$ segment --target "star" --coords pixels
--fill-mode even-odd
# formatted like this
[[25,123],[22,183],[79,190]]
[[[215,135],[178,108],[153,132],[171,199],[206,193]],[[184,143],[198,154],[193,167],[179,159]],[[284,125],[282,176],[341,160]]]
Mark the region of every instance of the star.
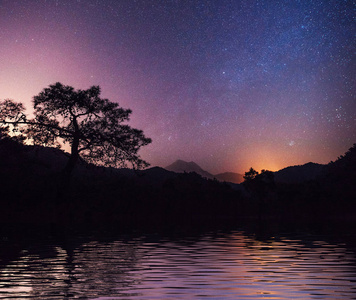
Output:
[[[52,1],[2,1],[0,13],[0,42],[2,50],[0,64],[0,99],[9,98],[24,102],[26,107],[31,107],[31,99],[47,86],[59,81],[80,89],[87,89],[91,85],[100,85],[103,96],[133,111],[129,124],[144,131],[153,141],[150,146],[141,150],[142,157],[154,165],[165,166],[179,158],[189,161],[196,157],[203,167],[213,173],[232,171],[243,173],[253,166],[261,169],[273,165],[276,169],[307,162],[326,163],[336,159],[336,153],[342,154],[356,142],[355,121],[356,109],[355,92],[354,28],[353,1],[244,1],[240,0],[208,1],[153,1],[138,0],[134,1],[91,0],[85,1],[56,0]],[[214,160],[209,158],[214,152]]]

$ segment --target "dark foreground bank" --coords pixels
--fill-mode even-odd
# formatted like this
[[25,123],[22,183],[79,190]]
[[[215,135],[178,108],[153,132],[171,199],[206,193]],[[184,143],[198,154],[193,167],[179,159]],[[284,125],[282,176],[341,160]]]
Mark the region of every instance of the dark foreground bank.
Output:
[[1,222],[17,228],[27,224],[49,228],[54,227],[81,228],[140,229],[151,228],[156,229],[209,227],[222,228],[248,222],[257,223],[262,221],[273,224],[283,223],[294,224],[325,223],[346,222],[352,224],[356,219],[356,194],[354,186],[356,179],[355,146],[337,160],[326,167],[325,172],[316,179],[297,183],[280,183],[260,176],[239,186],[205,179],[194,173],[177,174],[160,168],[153,168],[141,171],[101,168],[83,163],[78,165],[68,185],[64,186],[61,180],[61,169],[67,157],[61,150],[40,147],[26,146],[9,139],[5,139],[0,141],[0,195],[1,207],[0,216]]

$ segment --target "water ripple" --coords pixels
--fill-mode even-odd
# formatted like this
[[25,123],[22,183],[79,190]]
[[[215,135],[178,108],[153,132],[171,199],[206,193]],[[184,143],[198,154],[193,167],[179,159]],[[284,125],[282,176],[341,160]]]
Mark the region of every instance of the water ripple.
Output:
[[[208,234],[195,239],[191,238],[176,240],[141,237],[109,240],[104,242],[95,240],[79,243],[56,244],[52,241],[35,243],[21,250],[15,259],[0,261],[0,299],[183,299],[337,299],[356,299],[356,267],[355,249],[346,248],[345,243],[335,243],[327,242],[319,237],[280,237],[262,241],[237,231],[229,234]],[[9,247],[8,243],[3,242],[1,247]]]

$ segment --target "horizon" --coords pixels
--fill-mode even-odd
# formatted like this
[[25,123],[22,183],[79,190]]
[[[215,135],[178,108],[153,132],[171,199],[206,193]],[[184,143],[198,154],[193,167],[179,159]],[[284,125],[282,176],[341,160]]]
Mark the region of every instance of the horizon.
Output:
[[[196,164],[205,171],[213,175],[216,175],[224,173],[236,173],[242,175],[243,175],[251,168],[252,168],[260,173],[262,170],[266,170],[274,172],[276,172],[289,167],[300,166],[310,163],[312,163],[326,165],[331,162],[333,162],[337,160],[340,156],[345,154],[356,142],[354,142],[343,153],[339,153],[335,158],[325,163],[320,163],[312,161],[303,162],[298,164],[291,165],[287,165],[277,169],[260,168],[260,169],[254,167],[255,164],[251,163],[253,164],[245,170],[239,171],[227,170],[229,169],[225,170],[219,169],[222,171],[212,172],[207,168],[206,168],[197,162],[193,160],[186,160],[179,158],[175,159],[169,163],[165,165],[156,165],[150,164],[147,168],[159,167],[165,169],[170,165],[178,161],[182,161],[188,163],[194,163]],[[61,149],[68,153],[70,153],[69,149],[69,145],[66,145],[66,147],[62,147]]]
[[[225,173],[236,173],[242,175],[249,171],[250,168],[242,172],[226,171],[222,171],[217,173],[213,173],[208,170],[197,163],[193,161],[185,161],[181,159],[178,159],[169,165],[165,166],[153,166],[151,165],[147,168],[156,167],[160,167],[165,169],[171,165],[179,161],[181,161],[185,163],[194,163],[204,171],[205,171],[211,174],[212,175],[217,175]],[[313,163],[317,164],[319,163],[311,162],[312,161],[297,165],[290,165],[277,170],[261,169],[257,169],[252,166],[250,167],[252,168],[260,173],[263,170],[275,172],[277,172],[283,169],[290,167],[302,166],[306,164]],[[344,154],[345,153],[339,155],[339,156]],[[331,160],[333,161],[337,160],[335,159],[336,160]],[[324,165],[326,164],[321,164]]]
[[[262,168],[260,169],[253,167],[253,165],[247,169],[240,172],[238,171],[224,170],[216,172],[212,172],[207,168],[206,168],[195,161],[191,160],[184,160],[180,158],[174,160],[170,163],[166,165],[156,165],[150,164],[146,169],[157,167],[159,167],[165,169],[171,165],[178,161],[181,161],[185,163],[193,163],[197,165],[204,171],[208,172],[212,175],[217,175],[225,173],[236,173],[242,175],[244,175],[246,171],[247,172],[252,168],[260,173],[263,170],[271,171],[273,172],[277,172],[281,170],[289,167],[302,166],[306,164],[312,163],[317,164],[326,165],[331,162],[335,162],[338,158],[346,153],[356,142],[351,145],[347,149],[345,152],[341,153],[331,160],[326,163],[319,163],[312,161],[308,161],[300,164],[288,165],[285,166],[281,168],[273,170],[274,169],[266,169]],[[71,153],[65,149],[61,148],[66,152]],[[54,147],[50,147],[55,149],[57,149]],[[67,147],[68,149],[68,144]]]
[[334,161],[356,142],[355,62],[353,54],[353,1],[318,3],[306,0],[298,1],[199,1],[178,2],[156,1],[150,4],[146,1],[76,1],[64,0],[48,1],[42,0],[31,3],[26,1],[2,2],[0,6],[0,55],[0,99],[13,99],[24,104],[31,112],[31,98],[56,81],[82,90],[98,84],[101,88],[103,97],[133,110],[129,125],[142,130],[154,142],[140,150],[141,157],[153,166],[167,166],[179,158],[185,161],[193,161],[212,174],[231,172],[242,174],[251,168],[275,171],[286,167],[310,162],[324,164]]

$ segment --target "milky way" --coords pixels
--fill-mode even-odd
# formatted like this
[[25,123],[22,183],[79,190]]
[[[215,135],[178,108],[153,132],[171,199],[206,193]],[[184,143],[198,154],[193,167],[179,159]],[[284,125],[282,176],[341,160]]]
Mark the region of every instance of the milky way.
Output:
[[178,158],[189,161],[194,161],[212,173],[227,171],[245,172],[249,168],[276,170],[290,165],[303,164],[309,162],[327,163],[342,154],[356,142],[355,55],[354,1],[293,1],[246,1],[231,0],[207,1],[133,1],[69,1],[65,0],[13,1],[1,0],[0,5],[0,99],[10,98],[23,102],[30,108],[31,98],[47,86],[58,81],[82,89],[95,85],[101,85],[103,96],[133,110],[130,124],[143,130],[154,142],[141,151],[142,157],[154,165],[166,166]]

